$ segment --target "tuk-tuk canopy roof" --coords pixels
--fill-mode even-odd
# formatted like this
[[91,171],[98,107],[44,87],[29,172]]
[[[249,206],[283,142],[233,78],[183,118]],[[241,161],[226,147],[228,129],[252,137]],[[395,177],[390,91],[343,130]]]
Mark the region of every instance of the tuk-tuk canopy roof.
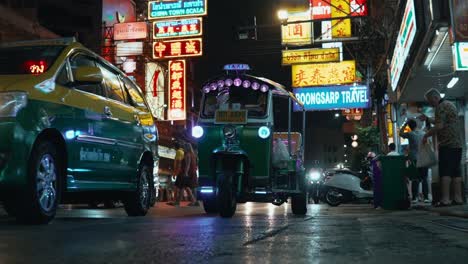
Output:
[[303,107],[303,105],[295,96],[292,92],[286,90],[285,86],[269,79],[246,74],[239,75],[233,74],[227,74],[225,75],[220,75],[211,79],[204,83],[203,88],[203,93],[208,93],[219,89],[224,87],[237,86],[243,86],[244,88],[248,88],[256,90],[260,90],[262,92],[266,92],[269,90],[271,90],[273,94],[292,98],[293,102],[297,104],[301,107]]

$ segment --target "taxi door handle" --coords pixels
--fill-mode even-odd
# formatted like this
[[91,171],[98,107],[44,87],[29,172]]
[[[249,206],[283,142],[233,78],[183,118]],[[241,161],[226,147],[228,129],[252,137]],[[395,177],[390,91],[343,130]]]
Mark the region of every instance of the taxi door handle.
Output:
[[105,106],[104,109],[104,113],[107,117],[111,117],[112,115],[111,109],[107,106]]

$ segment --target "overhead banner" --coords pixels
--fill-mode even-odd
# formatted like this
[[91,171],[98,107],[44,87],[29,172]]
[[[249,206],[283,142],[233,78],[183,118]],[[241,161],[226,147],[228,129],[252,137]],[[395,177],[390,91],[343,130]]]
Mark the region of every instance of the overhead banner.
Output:
[[114,40],[126,40],[139,39],[143,39],[147,38],[147,23],[145,22],[135,22],[131,23],[120,23],[114,24],[114,30],[113,34]]
[[292,87],[298,87],[317,86],[341,84],[351,83],[355,82],[356,74],[356,66],[354,60],[350,60],[337,63],[303,64],[305,65],[292,65]]
[[468,1],[464,0],[451,0],[450,3],[451,8],[452,24],[453,29],[454,33],[454,40],[458,42],[468,41]]
[[[281,26],[282,38],[282,45],[307,45],[312,43],[312,22],[307,22],[305,23],[294,23]],[[309,20],[311,19],[309,11],[305,12],[289,13],[288,22],[300,21]]]
[[153,115],[153,116],[159,120],[164,120],[165,118],[164,114],[165,110],[164,106],[166,97],[165,92],[165,69],[158,64],[153,62],[148,62],[150,63],[146,63],[145,76],[145,81],[144,94]]
[[415,37],[417,28],[416,25],[416,16],[415,11],[414,0],[408,0],[406,6],[404,13],[402,22],[397,39],[391,62],[389,69],[390,75],[390,81],[393,92],[396,90],[401,74],[405,64],[406,59],[409,53],[410,49]]
[[186,95],[186,65],[185,60],[170,60],[168,66],[169,64],[169,87],[168,110],[168,120],[186,120],[186,105],[185,101]]
[[292,50],[282,50],[282,64],[285,65],[312,63],[335,62],[340,61],[340,52],[338,48],[332,48],[330,49],[314,49]]
[[453,46],[453,51],[455,70],[458,71],[468,71],[468,42],[455,42]]
[[368,16],[367,0],[343,0],[345,1],[337,0],[310,0],[310,4],[312,16],[313,19],[328,19],[332,17],[332,6],[337,6],[337,7],[341,4],[343,7],[344,5],[349,6],[350,12],[340,15],[343,16],[349,16],[349,15],[358,17],[363,16]]
[[[342,109],[353,108],[367,108],[371,107],[370,87],[366,85],[339,85],[341,86],[319,87],[297,88],[293,89],[293,92],[297,99],[303,104],[305,111]],[[295,111],[302,111],[301,107],[297,103],[293,105]]]
[[134,56],[143,54],[143,42],[126,42],[122,43],[118,43],[116,46],[116,55],[117,57]]
[[158,41],[153,43],[153,59],[179,58],[186,57],[200,56],[203,54],[202,47],[202,38],[193,38],[191,39],[172,40],[168,40]]
[[153,38],[156,39],[172,38],[185,37],[191,37],[198,36],[202,35],[202,18],[189,18],[187,19],[183,19],[167,20],[157,21],[153,22]]
[[158,0],[154,1],[148,1],[148,19],[162,19],[175,17],[196,16],[202,16],[207,14],[207,0]]
[[[340,38],[351,37],[351,19],[336,19],[332,21],[332,38]],[[331,3],[332,4],[331,13],[332,18],[336,18],[345,17],[350,15],[350,9],[349,0],[332,0]]]

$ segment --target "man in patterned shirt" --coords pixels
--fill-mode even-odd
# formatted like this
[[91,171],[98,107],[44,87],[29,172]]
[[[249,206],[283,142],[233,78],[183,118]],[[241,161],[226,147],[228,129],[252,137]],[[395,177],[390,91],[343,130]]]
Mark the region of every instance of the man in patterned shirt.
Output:
[[[436,135],[438,140],[439,160],[439,174],[441,178],[441,200],[438,206],[446,206],[450,205],[450,192],[452,181],[454,191],[452,204],[463,204],[462,193],[461,195],[462,185],[461,170],[462,142],[460,126],[456,106],[452,103],[441,98],[439,91],[435,89],[430,89],[425,95],[426,100],[431,106],[435,107],[435,116],[434,120],[429,119],[434,125],[424,136],[423,143],[427,143],[427,138]],[[428,118],[423,115],[422,119]]]

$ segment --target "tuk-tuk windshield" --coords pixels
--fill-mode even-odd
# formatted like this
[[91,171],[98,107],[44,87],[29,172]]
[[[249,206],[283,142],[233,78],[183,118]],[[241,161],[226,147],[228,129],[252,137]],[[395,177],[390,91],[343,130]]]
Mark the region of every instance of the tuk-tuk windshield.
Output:
[[262,92],[258,90],[255,90],[248,88],[232,86],[230,87],[222,88],[205,94],[203,104],[202,117],[209,118],[214,117],[215,111],[218,110],[247,110],[248,114],[248,117],[261,118],[267,116],[267,107],[268,93]]

